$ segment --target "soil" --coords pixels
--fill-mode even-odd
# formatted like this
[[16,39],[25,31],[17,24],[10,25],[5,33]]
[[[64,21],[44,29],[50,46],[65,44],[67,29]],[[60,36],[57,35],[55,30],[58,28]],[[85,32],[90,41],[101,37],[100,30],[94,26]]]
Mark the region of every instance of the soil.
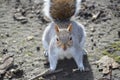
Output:
[[[19,73],[19,76],[15,76],[10,79],[13,80],[28,80],[35,76],[36,76],[41,73],[47,69],[44,64],[45,64],[46,60],[43,53],[44,50],[42,46],[41,40],[43,32],[48,24],[50,22],[45,20],[43,15],[42,12],[43,4],[43,0],[0,0],[0,54],[1,58],[3,54],[13,54],[14,56],[14,65],[17,65],[18,68],[22,70],[22,73]],[[86,48],[88,55],[89,56],[85,56],[84,60],[84,64],[86,68],[89,68],[89,71],[83,72],[78,71],[72,72],[72,68],[73,69],[77,67],[73,59],[68,60],[66,59],[59,61],[57,68],[58,69],[64,68],[63,69],[63,71],[57,74],[46,76],[45,75],[43,80],[97,80],[101,78],[103,78],[103,74],[98,69],[96,65],[92,65],[92,62],[97,61],[102,56],[102,51],[108,46],[112,43],[117,42],[115,41],[120,41],[120,0],[83,0],[80,12],[78,16],[77,17],[77,21],[78,21],[85,26],[86,31],[87,35],[86,42]],[[114,80],[120,80],[120,69],[116,69],[112,71],[112,76]],[[0,80],[10,80],[2,75],[2,77]],[[92,16],[97,14],[98,13],[100,14],[95,18]],[[109,74],[104,76],[105,78],[109,78]],[[120,54],[120,50],[116,53]],[[40,80],[42,79],[37,79]]]

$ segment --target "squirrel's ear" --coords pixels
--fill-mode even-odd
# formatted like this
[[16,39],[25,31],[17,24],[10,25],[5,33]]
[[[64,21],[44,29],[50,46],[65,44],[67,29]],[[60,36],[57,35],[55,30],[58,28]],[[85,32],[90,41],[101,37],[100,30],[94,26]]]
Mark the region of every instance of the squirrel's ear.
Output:
[[70,33],[72,30],[72,24],[69,24],[69,25],[67,29]]
[[58,34],[59,30],[59,27],[56,23],[55,25],[55,30]]

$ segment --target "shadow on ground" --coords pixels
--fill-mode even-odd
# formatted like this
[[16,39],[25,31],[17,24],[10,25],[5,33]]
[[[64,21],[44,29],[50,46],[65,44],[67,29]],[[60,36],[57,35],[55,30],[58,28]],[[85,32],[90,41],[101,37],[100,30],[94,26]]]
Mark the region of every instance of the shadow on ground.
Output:
[[87,56],[84,56],[84,65],[85,67],[91,69],[89,71],[83,72],[77,71],[73,72],[73,69],[77,68],[77,66],[74,60],[73,59],[69,59],[68,61],[68,59],[60,60],[58,63],[57,69],[59,69],[63,68],[63,71],[59,73],[53,75],[45,76],[44,78],[49,80],[50,79],[51,80],[52,77],[57,79],[54,80],[94,80],[93,73],[91,67],[89,63],[88,58]]

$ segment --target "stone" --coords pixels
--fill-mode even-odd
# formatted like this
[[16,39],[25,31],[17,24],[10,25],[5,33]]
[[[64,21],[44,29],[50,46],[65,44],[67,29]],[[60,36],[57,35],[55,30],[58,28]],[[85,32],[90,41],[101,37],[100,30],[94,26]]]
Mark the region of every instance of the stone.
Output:
[[34,36],[28,36],[27,39],[29,41],[34,39]]
[[13,16],[14,19],[21,22],[23,24],[27,23],[28,21],[29,20],[25,17],[21,15],[23,14],[19,13],[15,13]]
[[110,68],[111,65],[113,70],[114,69],[115,69],[120,67],[120,66],[113,58],[106,56],[104,56],[99,60],[94,63],[97,64],[100,68],[98,69],[102,69],[102,73],[104,74],[108,74],[110,71],[109,67]]
[[10,68],[13,64],[14,60],[13,56],[6,54],[8,55],[5,55],[3,56],[1,61],[0,62],[0,75],[5,73],[9,67]]

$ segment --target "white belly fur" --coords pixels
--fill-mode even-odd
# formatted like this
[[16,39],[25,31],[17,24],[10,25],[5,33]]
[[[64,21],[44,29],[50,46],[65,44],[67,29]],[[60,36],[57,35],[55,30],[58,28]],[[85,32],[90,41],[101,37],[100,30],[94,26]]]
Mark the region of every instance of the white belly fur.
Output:
[[72,58],[72,56],[71,52],[72,52],[71,48],[68,48],[68,49],[64,51],[64,50],[60,48],[56,50],[56,53],[59,59],[62,59],[67,58],[68,59]]

